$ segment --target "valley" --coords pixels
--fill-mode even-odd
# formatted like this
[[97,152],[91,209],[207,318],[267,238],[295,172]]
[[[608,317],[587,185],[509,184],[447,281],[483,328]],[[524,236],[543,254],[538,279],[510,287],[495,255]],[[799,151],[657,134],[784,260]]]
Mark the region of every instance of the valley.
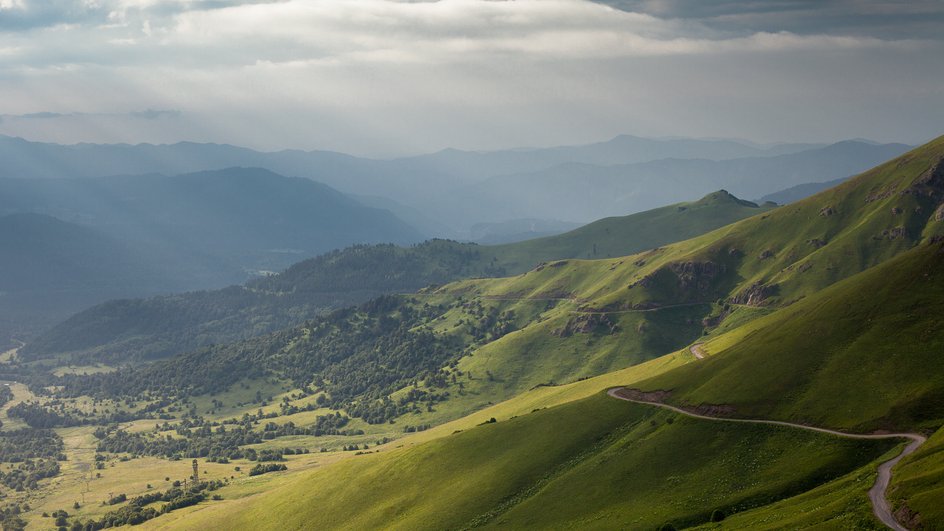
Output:
[[465,531],[474,530],[727,531],[932,531],[944,529],[944,4],[941,0],[705,1],[673,0],[0,0],[0,531]]
[[[615,520],[633,528],[827,526],[865,528],[936,526],[933,491],[943,485],[944,470],[936,456],[944,414],[937,358],[942,342],[942,223],[935,215],[943,198],[944,139],[939,139],[823,192],[787,206],[755,205],[721,191],[695,202],[600,222],[557,236],[494,247],[436,241],[412,247],[360,246],[301,263],[280,274],[223,291],[105,304],[4,355],[1,371],[11,391],[1,412],[0,453],[35,448],[29,458],[9,457],[0,469],[7,521],[43,528],[58,519],[78,529],[130,523],[156,529],[205,527],[277,529],[334,528],[610,528]],[[242,335],[220,335],[222,342],[193,343],[186,326],[205,334],[215,322],[260,317],[268,299],[288,302],[271,316],[273,328],[246,334],[244,324],[228,325]],[[326,285],[365,297],[356,306],[315,310],[301,308]],[[160,304],[170,321],[145,329]],[[716,227],[700,220],[726,212],[733,219]],[[232,314],[226,300],[246,300],[244,314]],[[152,350],[158,337],[180,350]],[[628,240],[638,230],[661,240]],[[656,237],[646,223],[659,223],[665,234]],[[377,275],[378,262],[391,267],[389,276]],[[140,338],[121,336],[138,326]]]

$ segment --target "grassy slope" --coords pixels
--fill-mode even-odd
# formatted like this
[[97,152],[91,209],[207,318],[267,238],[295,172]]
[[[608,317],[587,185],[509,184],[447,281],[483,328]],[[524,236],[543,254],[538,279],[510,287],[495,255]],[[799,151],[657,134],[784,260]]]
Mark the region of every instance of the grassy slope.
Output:
[[741,508],[761,504],[840,476],[874,459],[888,448],[888,443],[857,442],[785,429],[732,425],[719,426],[596,395],[558,407],[478,427],[412,448],[358,457],[292,480],[223,515],[211,510],[192,514],[186,525],[210,521],[231,529],[251,524],[256,529],[356,528],[446,529],[478,524],[539,528],[577,526],[584,528],[611,528],[615,520],[634,527],[655,527],[664,522],[689,523],[706,522],[713,508]]
[[712,301],[724,297],[745,296],[751,286],[767,287],[762,304],[787,304],[902,253],[928,237],[944,234],[944,224],[934,215],[944,197],[944,184],[940,176],[929,185],[917,184],[944,156],[944,136],[930,143],[848,181],[839,186],[796,203],[727,226],[686,241],[668,245],[630,257],[609,260],[557,262],[515,278],[458,283],[447,288],[458,293],[524,297],[572,297],[591,302],[594,307],[615,309],[639,306]]
[[[574,312],[574,304],[554,302],[548,310],[546,302],[524,301],[486,301],[491,305],[496,305],[503,311],[513,311],[528,323],[519,330],[480,346],[458,361],[456,368],[461,374],[457,383],[449,384],[450,400],[436,405],[434,411],[410,415],[397,421],[408,424],[437,424],[461,417],[539,386],[561,384],[612,372],[650,360],[657,353],[671,352],[683,347],[701,335],[700,316],[707,311],[705,306],[675,308],[652,312],[637,312],[607,316],[614,329],[602,325],[588,332],[575,332],[570,335],[561,332],[586,318],[586,314]],[[457,321],[470,317],[454,309],[445,315],[437,329],[448,333]]]
[[944,506],[941,502],[944,497],[944,428],[934,433],[919,451],[906,458],[895,470],[890,495],[894,507],[899,508],[906,507],[908,513],[917,512],[920,516],[919,521],[931,529],[939,528],[944,522]]
[[944,255],[941,244],[926,245],[811,296],[791,306],[750,323],[707,343],[705,349],[714,355],[703,361],[656,377],[640,385],[644,388],[673,390],[672,402],[694,404],[733,404],[738,415],[777,418],[850,429],[910,429],[939,427],[944,417],[944,361],[939,354],[944,350]]
[[772,205],[759,205],[738,199],[722,189],[697,201],[670,205],[626,216],[602,219],[564,234],[495,246],[484,246],[482,250],[485,257],[493,256],[510,273],[521,273],[531,269],[540,262],[568,258],[597,259],[625,256],[673,242],[689,239],[705,232],[772,209]]
[[[701,318],[719,308],[699,303],[734,296],[760,279],[779,286],[766,311],[800,299],[782,315],[747,323],[766,312],[739,306],[718,331],[741,328],[737,334],[712,333],[709,350],[736,341],[762,323],[779,323],[770,327],[772,341],[783,346],[770,360],[748,377],[718,387],[714,395],[699,398],[714,404],[736,399],[739,386],[744,387],[744,401],[754,397],[757,389],[796,394],[800,382],[786,377],[801,355],[793,346],[803,344],[803,352],[815,352],[816,334],[803,333],[810,330],[833,333],[838,340],[861,338],[848,352],[893,336],[901,340],[928,333],[918,329],[934,320],[910,325],[911,314],[923,314],[916,307],[941,300],[939,296],[909,283],[909,276],[901,271],[895,285],[883,283],[884,273],[872,273],[874,288],[847,287],[849,297],[882,294],[869,305],[854,298],[850,308],[827,307],[815,313],[801,300],[842,279],[912,249],[922,237],[944,232],[944,223],[935,220],[929,205],[943,196],[932,188],[916,188],[924,195],[902,194],[944,156],[944,138],[808,200],[733,224],[703,236],[630,257],[590,261],[562,259],[514,278],[460,281],[434,291],[434,296],[484,300],[511,309],[520,308],[525,298],[548,307],[521,330],[479,348],[459,363],[460,370],[478,375],[488,371],[494,378],[467,382],[466,394],[453,392],[453,400],[439,407],[445,415],[423,417],[435,423],[510,397],[534,385],[551,382],[560,383],[624,367],[681,347],[702,335]],[[841,360],[822,375],[806,401],[798,401],[790,418],[842,427],[875,427],[846,416],[847,398],[828,394],[832,377],[846,380],[882,390],[892,389],[909,375],[903,372],[896,378],[876,360],[847,371],[849,360]],[[886,394],[867,394],[856,399],[873,407],[872,418],[907,424],[929,404],[944,401],[931,391],[908,387],[925,400],[901,405],[901,411],[884,411]],[[579,311],[639,308],[674,306],[651,312],[610,313],[606,317],[617,326],[616,331],[573,334],[563,337],[554,333],[581,318]],[[869,336],[863,326],[869,311],[880,311],[888,304],[902,304],[880,326],[875,323]],[[876,237],[894,223],[905,223],[910,229],[897,240]],[[912,289],[921,299],[910,301],[894,297],[897,289]],[[803,325],[781,325],[779,320],[794,314],[806,316]],[[792,249],[761,260],[761,249]],[[694,383],[703,367],[689,367]],[[818,247],[805,242],[813,238],[826,242]],[[825,204],[836,213],[820,216]],[[921,269],[919,262],[906,257],[908,265]],[[891,189],[897,193],[876,200]],[[921,364],[921,356],[909,357]],[[773,413],[760,407],[757,413]],[[749,374],[740,368],[734,374]]]
[[730,515],[720,523],[703,524],[697,529],[747,529],[758,530],[791,529],[884,529],[871,515],[872,508],[866,494],[874,482],[878,463],[890,458],[901,449],[897,447],[873,463],[857,469],[839,478],[803,493],[761,507]]

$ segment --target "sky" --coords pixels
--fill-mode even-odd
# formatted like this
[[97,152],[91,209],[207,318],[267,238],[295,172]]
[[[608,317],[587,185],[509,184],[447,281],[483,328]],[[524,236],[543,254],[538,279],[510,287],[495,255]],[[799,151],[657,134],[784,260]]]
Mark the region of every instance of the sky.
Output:
[[852,138],[919,143],[944,133],[944,3],[939,0],[610,0],[598,3],[582,0],[445,0],[424,2],[387,0],[73,0],[0,0],[0,134],[61,143],[167,142],[186,141],[229,143],[261,149],[321,149],[376,156],[429,152],[444,148],[485,149],[589,143],[622,134],[748,139],[760,143],[787,141],[821,142]]

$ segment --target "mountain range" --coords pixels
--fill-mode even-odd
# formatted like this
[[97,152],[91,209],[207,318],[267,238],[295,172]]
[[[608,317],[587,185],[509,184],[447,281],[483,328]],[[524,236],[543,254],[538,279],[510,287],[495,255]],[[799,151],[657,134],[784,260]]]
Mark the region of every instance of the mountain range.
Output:
[[6,244],[0,266],[8,274],[0,281],[7,295],[0,301],[0,308],[8,323],[3,335],[17,333],[25,339],[25,323],[33,333],[89,305],[115,298],[219,287],[284,268],[296,261],[350,245],[385,242],[408,243],[421,240],[420,233],[387,211],[367,207],[329,187],[307,179],[287,178],[262,169],[231,168],[222,170],[174,176],[152,175],[65,179],[0,179],[0,214],[5,214],[0,230]]
[[[71,463],[93,463],[86,445],[93,441],[101,477],[92,480],[71,466],[34,478],[26,519],[41,522],[40,510],[75,525],[137,523],[168,528],[210,527],[272,529],[339,528],[722,528],[937,528],[944,520],[938,497],[944,483],[944,390],[938,353],[944,344],[944,142],[943,136],[824,190],[782,206],[745,201],[722,189],[695,201],[598,221],[559,235],[491,247],[437,239],[414,245],[356,245],[299,262],[283,271],[222,290],[108,302],[78,314],[7,356],[0,368],[11,385],[4,423],[50,429]],[[190,472],[193,459],[206,479],[157,493],[153,486]],[[56,510],[83,488],[105,504],[73,504],[74,515]],[[782,179],[803,179],[782,169]]]
[[7,161],[0,177],[31,179],[69,178],[152,173],[177,174],[238,166],[264,168],[283,175],[313,179],[348,194],[368,198],[368,204],[391,210],[432,236],[468,239],[472,225],[528,218],[584,223],[606,216],[623,215],[693,198],[723,188],[743,197],[759,197],[801,183],[831,180],[850,176],[909,149],[907,145],[849,141],[829,145],[809,144],[783,144],[765,148],[729,140],[652,139],[623,135],[598,144],[485,152],[470,152],[451,149],[425,155],[386,160],[366,159],[328,151],[284,151],[267,153],[226,145],[183,143],[168,145],[64,145],[36,143],[9,137],[0,137],[0,155]]
[[297,324],[324,311],[361,303],[383,294],[411,292],[424,287],[469,277],[491,277],[524,272],[547,260],[559,258],[592,258],[621,256],[691,236],[771,208],[738,199],[725,191],[719,191],[694,202],[676,204],[628,216],[603,219],[561,235],[496,246],[482,246],[438,239],[409,247],[386,245],[352,247],[297,263],[283,272],[217,291],[203,291],[138,300],[111,301],[85,310],[36,338],[20,354],[29,358],[70,355],[85,361],[125,362],[163,357],[205,345],[231,342]]

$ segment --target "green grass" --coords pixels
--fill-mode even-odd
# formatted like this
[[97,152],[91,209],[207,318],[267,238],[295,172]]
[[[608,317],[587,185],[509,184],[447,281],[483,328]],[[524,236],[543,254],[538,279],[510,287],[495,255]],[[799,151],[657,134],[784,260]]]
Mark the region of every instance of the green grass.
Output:
[[944,506],[941,502],[944,498],[944,429],[940,429],[915,453],[905,458],[894,470],[892,486],[890,492],[890,498],[895,509],[906,507],[908,513],[917,512],[920,516],[920,522],[930,529],[939,528],[944,520]]
[[297,478],[225,511],[204,510],[188,516],[187,526],[213,524],[229,528],[284,529],[323,528],[448,529],[482,525],[512,528],[612,528],[617,521],[631,528],[654,528],[668,521],[683,525],[705,522],[713,509],[743,510],[775,501],[844,475],[872,461],[887,450],[891,443],[854,441],[783,428],[718,423],[696,420],[598,395],[568,404],[473,428],[414,447],[356,457]]
[[563,234],[502,245],[482,247],[483,256],[492,256],[510,273],[519,273],[529,270],[540,262],[569,258],[588,259],[601,259],[625,256],[673,242],[685,240],[745,218],[770,210],[772,205],[759,205],[735,198],[724,190],[712,193],[697,201],[674,204],[626,216],[605,218]]
[[[696,529],[743,529],[762,530],[785,529],[886,529],[871,514],[872,509],[867,494],[875,479],[877,463],[885,458],[859,468],[839,478],[805,492],[771,504],[729,515],[722,522],[700,525]],[[889,458],[900,450],[900,445],[884,456]]]
[[940,244],[922,247],[811,296],[795,304],[747,324],[706,343],[709,358],[640,383],[641,388],[672,390],[672,402],[686,404],[727,404],[735,407],[739,416],[775,418],[860,431],[879,428],[900,430],[935,429],[944,421],[944,359],[940,354],[944,349],[944,255]]

